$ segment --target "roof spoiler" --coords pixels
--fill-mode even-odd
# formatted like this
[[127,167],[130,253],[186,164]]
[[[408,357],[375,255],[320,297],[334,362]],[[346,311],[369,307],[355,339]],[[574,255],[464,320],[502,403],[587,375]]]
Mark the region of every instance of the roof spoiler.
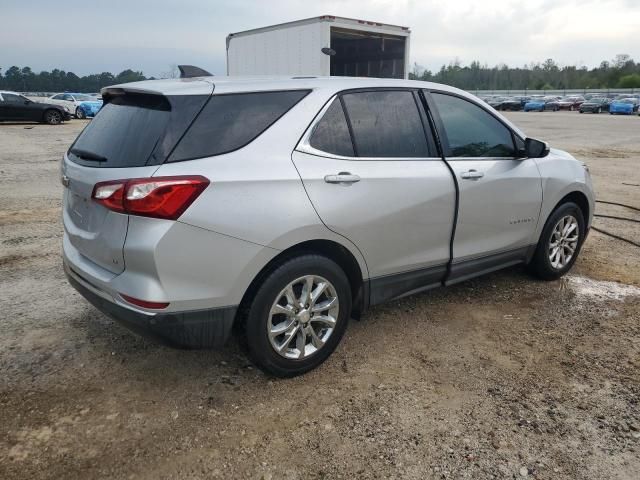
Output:
[[177,65],[180,72],[180,78],[190,78],[208,76],[213,76],[212,74],[205,70],[201,68],[195,66],[189,65]]

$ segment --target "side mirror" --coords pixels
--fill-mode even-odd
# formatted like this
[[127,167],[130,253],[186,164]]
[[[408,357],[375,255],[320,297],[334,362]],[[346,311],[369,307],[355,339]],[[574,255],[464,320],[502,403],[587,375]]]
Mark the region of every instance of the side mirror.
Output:
[[549,145],[545,142],[536,139],[530,138],[526,138],[524,152],[527,158],[542,158],[548,155],[550,150]]

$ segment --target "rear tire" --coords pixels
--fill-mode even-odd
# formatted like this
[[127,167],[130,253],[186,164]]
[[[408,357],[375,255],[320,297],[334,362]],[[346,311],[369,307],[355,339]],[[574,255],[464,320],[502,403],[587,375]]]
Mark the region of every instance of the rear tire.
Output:
[[352,297],[350,284],[344,272],[332,259],[316,254],[306,254],[285,261],[267,276],[259,287],[246,314],[245,335],[250,359],[265,372],[280,377],[290,377],[306,373],[323,363],[336,348],[346,329],[351,312]]
[[572,202],[568,202],[559,206],[548,218],[541,235],[533,257],[528,266],[530,272],[543,280],[555,280],[566,274],[574,264],[579,254],[584,239],[586,227],[583,213],[578,205]]
[[46,110],[43,116],[44,122],[50,125],[57,125],[61,123],[62,123],[63,118],[61,113],[57,110],[53,109],[48,109],[50,110]]

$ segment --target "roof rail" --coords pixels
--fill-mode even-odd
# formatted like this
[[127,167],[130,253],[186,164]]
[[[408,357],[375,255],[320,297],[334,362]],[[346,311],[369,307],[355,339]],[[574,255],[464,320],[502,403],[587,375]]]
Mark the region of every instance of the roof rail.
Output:
[[180,78],[190,78],[208,76],[213,76],[212,74],[205,70],[195,66],[189,65],[177,65],[180,72]]

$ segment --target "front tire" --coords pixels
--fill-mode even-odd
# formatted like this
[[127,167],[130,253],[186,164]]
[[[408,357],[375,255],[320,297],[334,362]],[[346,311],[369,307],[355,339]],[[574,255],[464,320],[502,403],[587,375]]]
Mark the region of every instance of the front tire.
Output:
[[535,275],[544,280],[555,280],[566,274],[574,264],[579,254],[585,236],[586,226],[583,213],[578,205],[572,202],[568,202],[561,205],[551,214],[546,223],[532,259],[528,266],[530,271]]
[[76,108],[75,114],[76,118],[80,119],[84,119],[86,118],[86,114],[85,113],[80,107]]
[[62,115],[59,111],[54,109],[50,109],[50,110],[45,111],[43,118],[45,123],[49,124],[50,125],[57,125],[61,123],[63,119]]
[[343,270],[332,259],[316,254],[306,254],[285,261],[267,276],[259,287],[246,314],[245,333],[249,356],[254,363],[265,372],[280,377],[291,377],[305,373],[317,367],[327,359],[338,345],[345,331],[351,311],[352,296],[349,281]]

